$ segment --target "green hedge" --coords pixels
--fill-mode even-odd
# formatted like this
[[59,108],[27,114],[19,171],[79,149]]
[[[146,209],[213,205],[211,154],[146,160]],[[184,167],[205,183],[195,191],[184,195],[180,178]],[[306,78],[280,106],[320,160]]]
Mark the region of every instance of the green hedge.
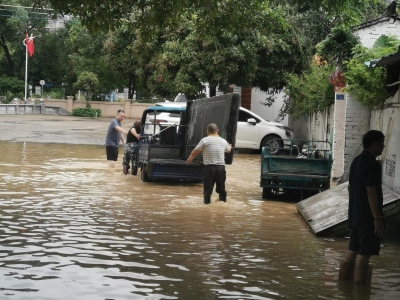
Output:
[[100,117],[102,116],[102,112],[101,109],[97,109],[89,107],[85,107],[87,108],[79,108],[73,109],[72,114],[73,116],[86,117]]

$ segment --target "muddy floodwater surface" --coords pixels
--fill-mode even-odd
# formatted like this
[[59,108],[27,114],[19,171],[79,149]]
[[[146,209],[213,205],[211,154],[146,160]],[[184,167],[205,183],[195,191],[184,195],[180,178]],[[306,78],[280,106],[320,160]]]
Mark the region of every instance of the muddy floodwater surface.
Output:
[[123,175],[120,167],[122,147],[116,170],[110,170],[105,159],[105,148],[100,146],[65,145],[12,142],[0,142],[0,299],[185,299],[400,299],[400,250],[397,244],[386,244],[379,257],[373,257],[371,263],[374,268],[371,287],[359,287],[352,284],[338,283],[338,267],[346,252],[348,240],[315,237],[296,210],[294,202],[275,200],[262,200],[259,184],[260,154],[235,154],[233,165],[227,166],[227,203],[217,201],[217,194],[213,193],[211,205],[205,206],[202,199],[202,185],[167,182],[142,183],[139,176]]

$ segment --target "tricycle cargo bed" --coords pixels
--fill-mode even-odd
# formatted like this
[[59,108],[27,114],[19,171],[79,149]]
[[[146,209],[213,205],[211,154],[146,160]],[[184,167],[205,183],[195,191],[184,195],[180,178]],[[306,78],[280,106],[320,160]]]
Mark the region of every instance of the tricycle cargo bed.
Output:
[[261,176],[260,185],[263,189],[263,198],[267,198],[272,195],[284,192],[287,190],[301,190],[322,191],[330,188],[330,178],[332,162],[331,149],[331,144],[326,141],[300,140],[284,140],[285,147],[279,148],[280,149],[265,147],[262,152],[261,171]]
[[324,159],[302,158],[295,157],[288,155],[275,155],[273,156],[266,156],[263,171],[262,169],[263,174],[267,175],[271,172],[288,173],[295,173],[296,176],[309,174],[322,175],[327,175],[330,171],[330,161]]
[[148,172],[148,176],[152,179],[161,179],[184,180],[195,181],[199,182],[202,181],[203,175],[203,165],[199,163],[193,163],[189,165],[186,165],[186,160],[178,159],[155,159],[153,158],[148,161],[146,168]]

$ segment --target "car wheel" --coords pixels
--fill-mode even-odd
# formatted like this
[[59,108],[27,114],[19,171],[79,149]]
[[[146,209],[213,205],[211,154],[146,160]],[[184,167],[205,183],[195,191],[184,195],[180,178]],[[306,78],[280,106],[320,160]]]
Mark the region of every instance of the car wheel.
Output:
[[281,138],[274,136],[268,136],[263,139],[261,144],[261,148],[268,147],[270,148],[270,154],[278,154],[280,150],[279,148],[283,148],[283,142]]

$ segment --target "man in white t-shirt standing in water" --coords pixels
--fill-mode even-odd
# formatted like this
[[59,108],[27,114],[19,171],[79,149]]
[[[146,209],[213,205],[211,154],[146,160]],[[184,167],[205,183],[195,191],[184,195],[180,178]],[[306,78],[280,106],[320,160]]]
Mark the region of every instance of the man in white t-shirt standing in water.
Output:
[[226,175],[225,166],[225,153],[231,152],[232,146],[224,139],[218,135],[219,131],[217,125],[211,122],[207,127],[207,137],[202,139],[191,153],[187,160],[186,164],[190,164],[197,155],[201,152],[203,153],[203,162],[204,166],[203,171],[203,184],[204,204],[210,204],[211,195],[213,191],[214,184],[216,184],[216,192],[219,193],[219,200],[226,202],[226,198],[227,194],[225,188]]

